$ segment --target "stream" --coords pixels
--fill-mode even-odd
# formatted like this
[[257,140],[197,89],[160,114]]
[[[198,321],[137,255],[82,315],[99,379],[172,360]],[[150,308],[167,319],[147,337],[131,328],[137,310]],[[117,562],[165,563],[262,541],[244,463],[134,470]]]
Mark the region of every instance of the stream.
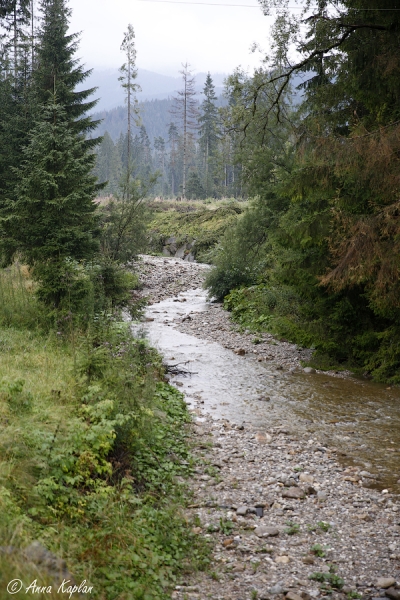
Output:
[[199,289],[185,292],[148,307],[146,314],[147,321],[139,326],[139,330],[165,357],[166,365],[175,365],[184,372],[171,376],[171,383],[179,386],[192,410],[200,407],[215,417],[239,424],[251,423],[262,430],[279,427],[290,432],[308,433],[310,438],[328,446],[337,448],[339,460],[345,465],[356,465],[378,477],[377,481],[370,479],[371,487],[390,488],[399,494],[400,463],[400,390],[353,377],[344,379],[317,373],[309,374],[277,370],[277,364],[257,362],[251,355],[239,356],[217,343],[206,341],[178,331],[173,322],[194,311],[204,313],[203,327],[207,327],[207,312],[210,306],[204,290]]

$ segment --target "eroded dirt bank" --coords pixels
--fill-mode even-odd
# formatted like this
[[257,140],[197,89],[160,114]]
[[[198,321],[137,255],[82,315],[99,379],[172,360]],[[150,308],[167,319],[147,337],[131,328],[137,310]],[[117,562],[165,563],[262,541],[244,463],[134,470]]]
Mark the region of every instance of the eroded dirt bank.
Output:
[[[212,417],[204,408],[204,399],[201,394],[190,400],[195,420],[193,435],[195,450],[200,459],[200,465],[192,482],[193,500],[188,512],[197,522],[195,532],[213,540],[213,561],[208,571],[180,583],[172,594],[175,599],[203,600],[209,598],[220,600],[280,599],[297,600],[327,596],[333,598],[379,597],[400,598],[400,518],[397,498],[390,491],[365,487],[373,484],[380,476],[360,466],[344,466],[337,459],[342,448],[329,446],[316,427],[312,433],[295,426],[283,428],[272,425],[258,427],[256,423],[235,424],[228,419]],[[243,336],[232,330],[226,314],[216,305],[206,313],[195,313],[171,320],[168,325],[200,338],[214,340],[238,352],[256,350],[256,359],[267,359],[288,370],[299,367],[304,354],[291,344],[276,344],[266,335],[262,344],[252,345],[250,336]],[[141,268],[146,293],[155,302],[173,296],[175,301],[185,301],[179,292],[199,287],[206,267],[171,259],[145,258]],[[178,375],[171,382],[183,385]]]

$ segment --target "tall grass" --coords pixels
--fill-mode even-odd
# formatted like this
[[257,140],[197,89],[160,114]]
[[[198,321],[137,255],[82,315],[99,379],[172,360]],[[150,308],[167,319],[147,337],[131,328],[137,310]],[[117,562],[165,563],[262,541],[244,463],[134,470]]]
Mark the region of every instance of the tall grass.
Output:
[[16,327],[33,328],[45,326],[47,320],[43,308],[37,300],[35,294],[35,284],[31,277],[28,267],[19,265],[17,263],[8,268],[0,270],[0,326],[11,327]]

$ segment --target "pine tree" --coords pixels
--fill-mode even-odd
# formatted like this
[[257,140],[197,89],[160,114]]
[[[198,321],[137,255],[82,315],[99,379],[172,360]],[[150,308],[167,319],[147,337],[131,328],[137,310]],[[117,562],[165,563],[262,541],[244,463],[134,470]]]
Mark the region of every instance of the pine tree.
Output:
[[161,197],[163,197],[165,193],[165,170],[166,166],[165,162],[166,150],[166,146],[164,138],[161,136],[155,137],[154,143],[156,163],[157,168],[159,168],[161,172]]
[[20,47],[26,36],[26,28],[29,23],[31,15],[30,11],[31,7],[31,0],[5,0],[1,3],[0,10],[0,18],[4,29],[8,38],[6,45],[12,48],[12,59],[14,75],[16,76],[18,68]]
[[171,180],[171,192],[174,197],[177,193],[179,181],[178,180],[178,151],[179,133],[177,128],[174,123],[170,123],[168,130],[168,140],[170,149],[169,158],[169,169]]
[[26,29],[29,24],[29,3],[25,1],[10,1],[1,3],[0,18],[0,27],[5,33],[3,37],[0,56],[0,104],[1,108],[0,131],[0,264],[9,264],[15,249],[6,243],[6,239],[10,240],[9,229],[9,216],[10,205],[5,199],[15,198],[15,189],[17,182],[15,168],[20,167],[22,156],[22,149],[28,142],[28,135],[33,123],[32,110],[32,66],[30,58],[30,51]]
[[187,198],[196,200],[197,199],[203,199],[207,196],[201,182],[199,175],[193,170],[189,175],[187,185]]
[[3,239],[7,248],[19,251],[33,268],[36,277],[41,283],[41,291],[44,301],[58,306],[65,295],[64,274],[68,261],[91,258],[96,249],[96,229],[94,215],[96,208],[93,200],[100,188],[92,172],[95,160],[93,150],[98,143],[99,139],[88,139],[86,135],[98,125],[86,115],[86,111],[94,107],[95,102],[85,102],[92,90],[76,92],[74,87],[88,76],[73,57],[77,48],[76,35],[68,35],[68,18],[70,14],[65,0],[42,0],[43,25],[39,35],[38,66],[33,75],[33,91],[35,103],[34,124],[29,135],[29,142],[22,152],[23,162],[22,166],[15,165],[15,175],[19,181],[14,194],[9,194],[5,203],[6,222]]

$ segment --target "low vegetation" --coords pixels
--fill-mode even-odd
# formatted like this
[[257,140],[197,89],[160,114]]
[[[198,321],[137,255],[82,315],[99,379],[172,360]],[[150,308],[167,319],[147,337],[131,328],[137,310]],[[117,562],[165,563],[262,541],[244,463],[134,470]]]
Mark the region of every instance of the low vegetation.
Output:
[[[26,586],[35,579],[56,589],[55,574],[44,565],[26,558],[25,551],[36,541],[56,556],[65,560],[70,578],[80,582],[86,579],[93,587],[92,598],[139,598],[144,600],[168,598],[170,586],[189,569],[205,567],[208,554],[191,532],[181,510],[186,496],[183,480],[191,471],[193,461],[187,441],[189,417],[182,395],[163,381],[163,368],[160,356],[143,341],[133,338],[127,325],[114,316],[105,315],[90,323],[84,333],[72,324],[54,329],[36,298],[28,270],[15,268],[0,272],[0,349],[2,368],[0,383],[0,508],[3,516],[0,527],[0,546],[3,550],[0,589],[6,589],[8,582],[18,577]],[[15,598],[26,597],[24,588]]]
[[169,237],[175,237],[177,247],[187,242],[195,242],[193,250],[196,259],[202,262],[210,262],[212,251],[220,241],[226,231],[233,227],[244,210],[245,203],[232,200],[218,201],[213,200],[199,201],[172,201],[152,202],[149,207],[153,214],[149,227],[148,233],[150,249],[154,252],[160,253]]

